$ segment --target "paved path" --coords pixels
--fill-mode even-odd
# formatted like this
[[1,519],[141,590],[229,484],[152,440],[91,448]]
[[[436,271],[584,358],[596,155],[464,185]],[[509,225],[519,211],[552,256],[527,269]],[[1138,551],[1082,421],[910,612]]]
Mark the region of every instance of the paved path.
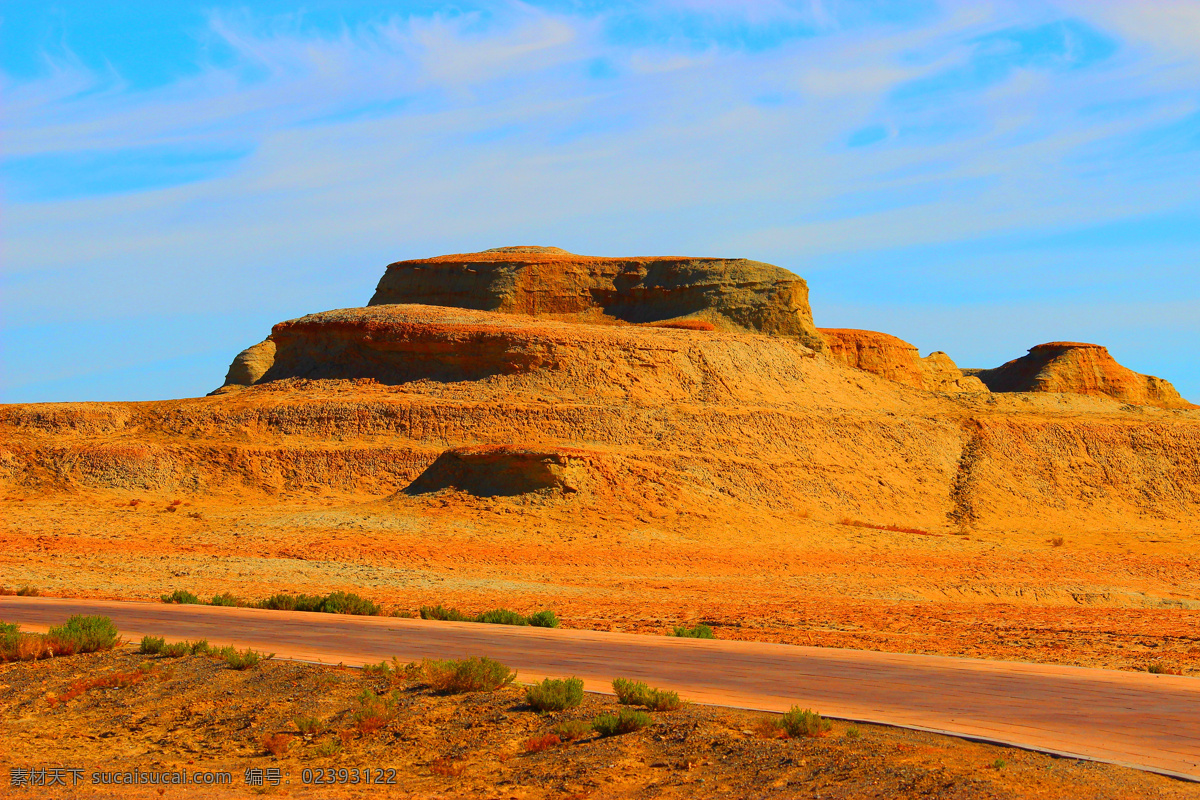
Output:
[[295,659],[359,665],[397,657],[403,660],[489,655],[519,670],[519,681],[574,675],[583,678],[589,691],[608,691],[612,677],[631,677],[674,690],[692,701],[779,712],[797,704],[833,717],[946,732],[1055,753],[1100,760],[1200,781],[1200,679],[1061,666],[731,641],[696,640],[614,633],[210,607],[0,596],[0,619],[42,629],[77,613],[109,615],[128,640],[148,634],[247,646]]

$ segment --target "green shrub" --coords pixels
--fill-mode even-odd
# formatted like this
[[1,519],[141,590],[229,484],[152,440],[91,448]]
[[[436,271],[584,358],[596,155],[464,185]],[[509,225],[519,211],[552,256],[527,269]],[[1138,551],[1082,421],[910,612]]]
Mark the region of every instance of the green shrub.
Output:
[[626,705],[641,705],[645,703],[649,688],[644,682],[620,678],[612,680],[612,687],[620,703]]
[[211,647],[206,639],[202,639],[195,642],[189,643],[190,651],[192,655],[209,655],[213,652],[214,648]]
[[253,604],[258,608],[274,610],[295,611],[317,611],[321,600],[320,596],[300,595],[292,595],[279,593]]
[[191,646],[185,641],[164,645],[160,651],[161,656],[168,658],[178,658],[187,655],[191,652]]
[[138,652],[142,654],[148,654],[155,655],[161,653],[165,645],[165,641],[163,637],[144,636],[141,641]]
[[243,605],[242,601],[231,593],[227,592],[213,596],[209,604],[210,606],[237,607]]
[[173,593],[163,595],[161,598],[162,603],[175,604],[203,604],[198,596],[189,591],[176,589]]
[[593,724],[582,720],[568,720],[560,723],[555,727],[554,732],[562,741],[572,741],[584,738],[593,732]]
[[0,621],[0,636],[15,635],[19,633],[20,624],[14,623],[8,623]]
[[359,708],[354,712],[353,717],[359,730],[364,733],[372,733],[387,724],[396,716],[399,693],[395,691],[386,695],[376,695],[368,689],[364,689],[358,698]]
[[861,738],[861,731],[857,725],[852,725],[847,728],[844,734],[847,739],[857,739]]
[[516,676],[516,672],[496,661],[485,657],[474,657],[461,660],[426,660],[422,662],[420,669],[424,683],[437,692],[448,694],[482,691],[493,691],[512,682]]
[[482,613],[474,620],[479,623],[524,626],[529,624],[525,616],[507,609],[495,609]]
[[19,588],[16,592],[17,596],[35,597],[40,595],[39,590],[35,587],[26,585]]
[[811,737],[819,736],[831,728],[830,723],[822,718],[820,714],[809,709],[802,709],[798,706],[794,706],[779,719],[779,726],[790,738]]
[[89,653],[113,648],[119,642],[119,634],[111,619],[105,616],[94,616],[74,615],[63,625],[50,628],[46,636],[47,643],[56,654]]
[[420,619],[444,621],[456,621],[461,622],[474,621],[474,618],[468,616],[454,608],[444,608],[440,603],[436,606],[422,606],[419,610]]
[[690,628],[683,626],[676,626],[671,635],[676,637],[706,639],[716,639],[712,629],[708,625],[701,623],[697,623],[694,627]]
[[528,625],[536,627],[553,628],[558,628],[560,624],[558,619],[553,611],[547,609],[529,615],[526,619]]
[[546,678],[539,684],[532,685],[526,689],[526,702],[539,712],[560,711],[580,705],[583,698],[583,679],[572,677],[567,679],[554,679]]
[[302,735],[313,735],[321,733],[324,729],[324,723],[318,718],[314,716],[299,715],[292,720]]
[[673,711],[682,707],[683,703],[679,696],[676,692],[657,689],[650,689],[646,694],[642,704],[654,711]]
[[630,709],[623,709],[617,714],[604,714],[596,717],[592,724],[593,729],[603,737],[607,737],[636,731],[648,726],[652,723],[652,719],[647,713]]
[[354,615],[377,616],[382,614],[382,609],[374,602],[354,594],[338,591],[323,596],[302,594],[294,595],[279,593],[253,604],[259,608],[277,610]]
[[319,611],[325,613],[366,616],[379,616],[383,613],[381,607],[372,601],[361,597],[356,594],[338,591],[331,593],[322,598]]
[[245,670],[255,666],[262,660],[268,660],[274,657],[273,653],[265,656],[248,648],[243,651],[239,651],[232,646],[228,646],[218,651],[218,655],[225,660],[228,666],[236,670]]

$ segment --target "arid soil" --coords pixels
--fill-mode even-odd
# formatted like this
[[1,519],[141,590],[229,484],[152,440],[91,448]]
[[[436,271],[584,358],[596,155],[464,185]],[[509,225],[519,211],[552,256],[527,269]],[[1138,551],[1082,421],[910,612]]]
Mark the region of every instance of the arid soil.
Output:
[[[0,666],[0,795],[128,798],[237,796],[563,798],[613,797],[988,798],[1200,798],[1200,786],[1113,766],[1071,760],[900,729],[836,722],[821,738],[775,739],[769,715],[697,706],[653,714],[650,728],[605,739],[592,735],[530,754],[525,743],[551,733],[565,720],[587,721],[618,708],[612,698],[588,695],[580,708],[541,716],[528,707],[518,685],[492,693],[440,696],[404,677],[371,675],[359,670],[284,662],[263,662],[247,671],[232,670],[218,659],[192,655],[174,659],[142,656],[129,646],[114,652]],[[92,772],[228,772],[233,780],[226,786],[92,787]],[[306,769],[395,770],[393,785],[317,786],[304,784]],[[11,789],[11,769],[78,768],[84,782],[66,789]],[[395,716],[375,731],[356,722],[364,691],[383,696],[398,690]],[[247,787],[246,770],[279,770],[280,786]],[[127,676],[123,687],[77,689],[115,675]],[[296,720],[307,716],[319,720],[319,731],[303,735]],[[75,686],[77,697],[60,701]],[[267,752],[271,736],[277,754]]]

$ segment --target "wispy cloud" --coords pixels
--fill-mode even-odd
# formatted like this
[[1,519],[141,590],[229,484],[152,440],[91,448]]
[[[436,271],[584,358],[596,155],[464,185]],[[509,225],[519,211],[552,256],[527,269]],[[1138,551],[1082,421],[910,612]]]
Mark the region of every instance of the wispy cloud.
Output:
[[[913,4],[901,15],[889,4],[677,2],[564,9],[506,2],[450,14],[386,15],[322,26],[228,11],[211,11],[203,34],[212,55],[183,77],[142,89],[113,66],[97,69],[62,52],[37,79],[2,78],[6,109],[0,123],[8,198],[4,216],[5,324],[10,331],[55,321],[76,325],[155,314],[237,314],[265,330],[275,315],[364,301],[386,259],[533,241],[597,253],[718,252],[773,260],[803,273],[873,250],[883,265],[900,249],[1088,226],[1199,207],[1200,141],[1194,85],[1200,66],[1199,40],[1179,33],[1200,18],[1200,3],[1165,2],[1138,16],[1124,3]],[[1075,274],[1081,303],[1091,290],[1088,275]],[[1174,288],[1200,297],[1195,277]],[[13,369],[6,383],[37,382]],[[915,265],[910,280],[930,283]]]

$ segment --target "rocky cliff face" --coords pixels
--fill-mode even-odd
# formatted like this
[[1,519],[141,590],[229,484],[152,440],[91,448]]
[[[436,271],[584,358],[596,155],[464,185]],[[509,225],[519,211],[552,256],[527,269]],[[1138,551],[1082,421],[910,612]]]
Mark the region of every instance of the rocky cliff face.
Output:
[[825,345],[814,325],[805,281],[791,272],[769,264],[742,259],[670,257],[601,258],[571,254],[558,248],[514,247],[401,262],[389,265],[369,305],[420,304],[543,316],[572,317],[600,322],[604,318],[636,323],[681,319],[705,320],[722,327],[796,338],[812,350],[822,351]]
[[818,330],[826,341],[828,352],[834,359],[847,366],[866,371],[905,385],[930,391],[955,392],[987,392],[987,387],[976,378],[964,375],[944,352],[937,351],[922,359],[914,345],[886,333],[852,329],[822,329]]
[[979,378],[994,392],[1050,392],[1108,396],[1129,404],[1183,409],[1196,407],[1181,397],[1170,383],[1157,377],[1139,374],[1120,365],[1102,345],[1075,342],[1056,342],[1038,345],[1030,349],[1027,355],[990,370],[970,370],[971,374]]

